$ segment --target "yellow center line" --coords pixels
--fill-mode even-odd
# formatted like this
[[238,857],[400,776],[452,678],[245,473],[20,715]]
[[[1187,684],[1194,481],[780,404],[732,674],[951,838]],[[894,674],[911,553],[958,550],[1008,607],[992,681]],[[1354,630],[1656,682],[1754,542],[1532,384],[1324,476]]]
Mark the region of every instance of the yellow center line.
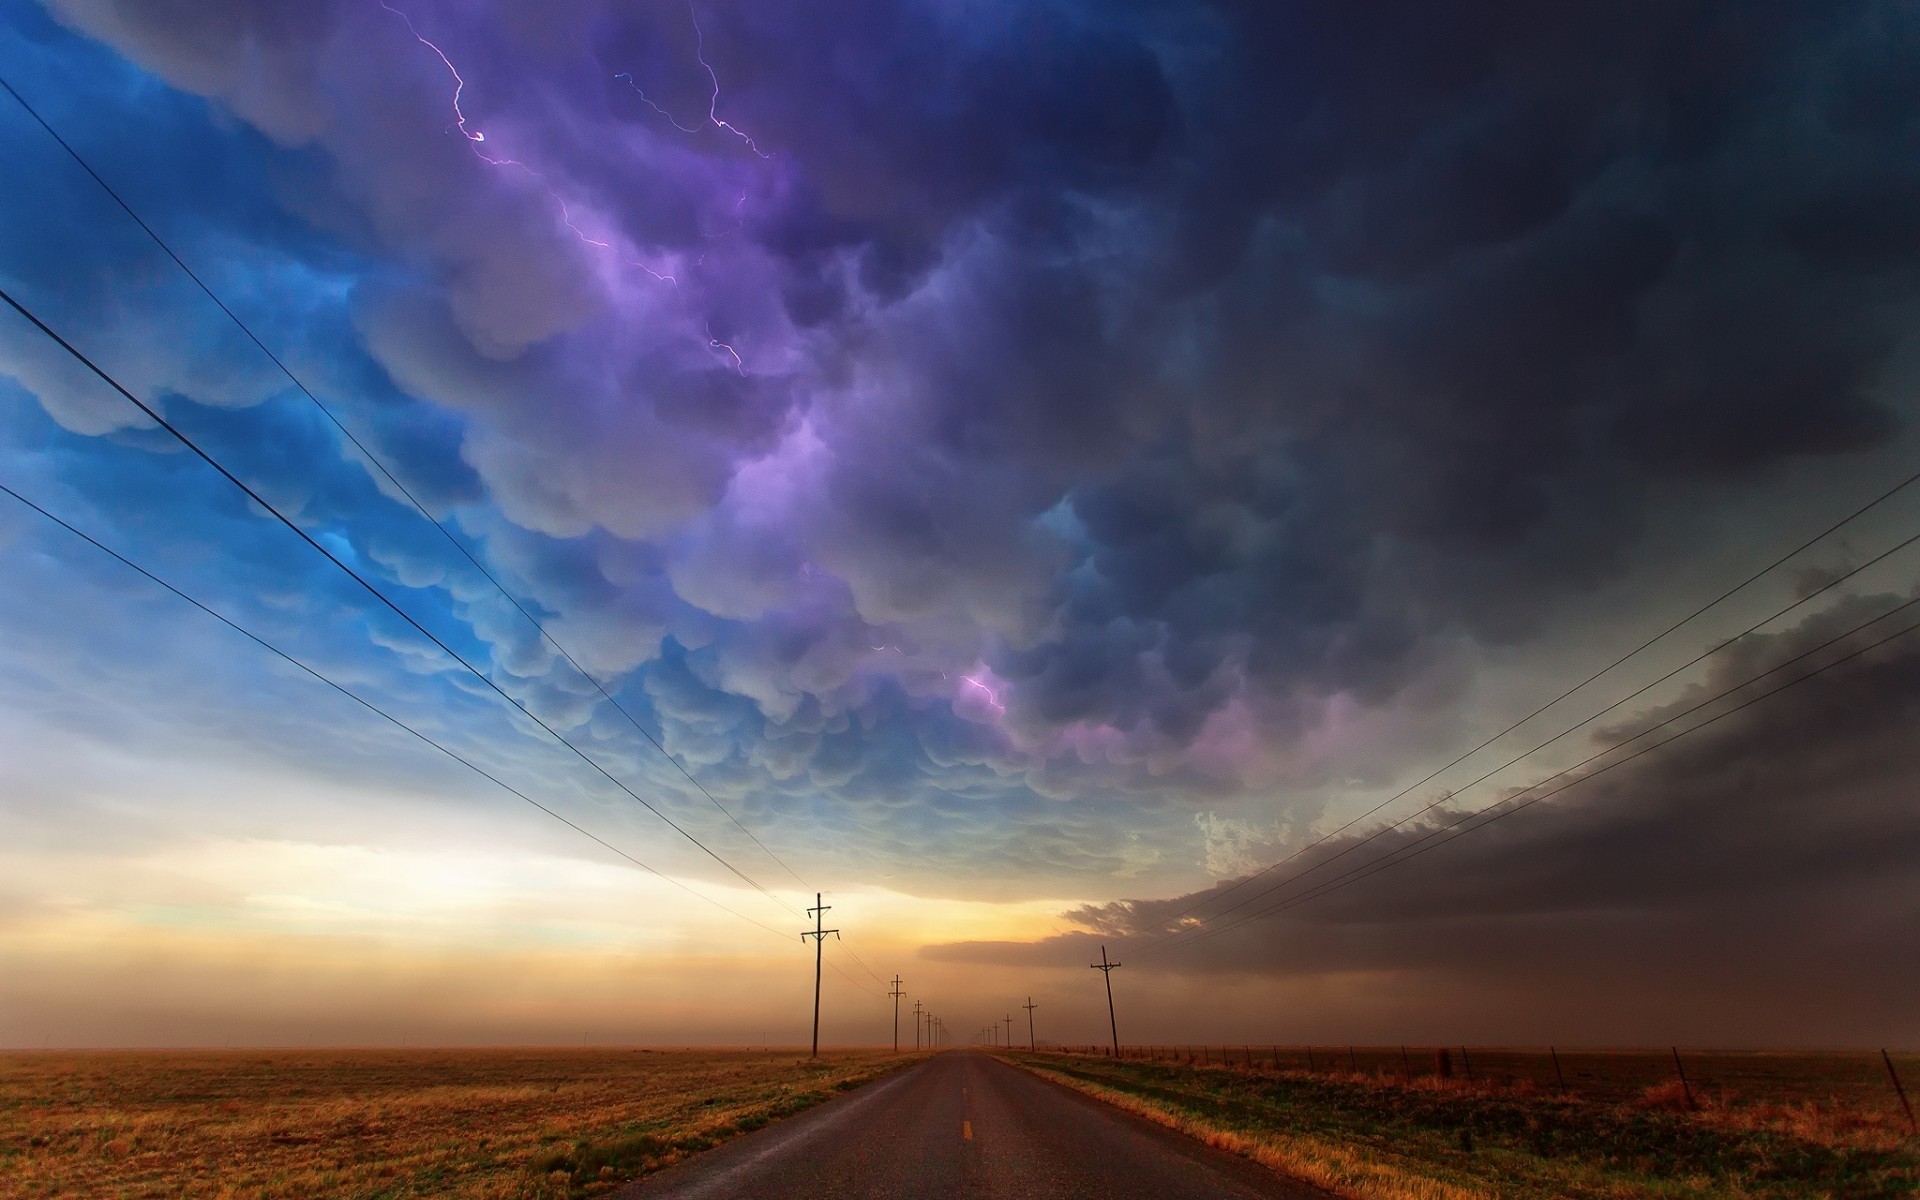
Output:
[[963,1119],[963,1140],[970,1141],[972,1140],[971,1122]]

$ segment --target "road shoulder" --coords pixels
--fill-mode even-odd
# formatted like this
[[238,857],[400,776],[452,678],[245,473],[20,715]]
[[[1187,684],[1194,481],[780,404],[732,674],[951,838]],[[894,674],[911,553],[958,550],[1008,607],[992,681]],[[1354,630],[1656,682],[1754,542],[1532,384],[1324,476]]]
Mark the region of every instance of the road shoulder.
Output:
[[1316,1196],[1374,1200],[1500,1200],[1492,1193],[1428,1179],[1412,1180],[1397,1171],[1384,1171],[1364,1156],[1315,1138],[1291,1136],[1277,1132],[1251,1136],[1156,1102],[1152,1097],[1122,1090],[1048,1066],[1044,1060],[1022,1054],[1002,1056],[1000,1060],[1045,1080],[1232,1156],[1258,1164]]

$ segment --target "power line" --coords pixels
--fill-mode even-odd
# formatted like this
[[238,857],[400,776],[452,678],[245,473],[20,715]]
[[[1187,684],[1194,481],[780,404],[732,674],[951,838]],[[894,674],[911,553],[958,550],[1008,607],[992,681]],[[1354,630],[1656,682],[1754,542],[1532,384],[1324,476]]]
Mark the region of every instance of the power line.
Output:
[[803,887],[807,885],[796,872],[719,801],[716,797],[627,710],[595,675],[588,671],[467,547],[404,484],[287,365],[81,155],[4,77],[0,77],[0,86],[35,121],[221,311],[326,418],[379,473],[460,553],[579,675],[585,679],[718,810]]
[[[1299,895],[1220,927],[1204,930],[1172,947],[1180,949],[1255,920],[1266,918],[1336,891],[1468,834],[1663,747],[1897,639],[1920,630],[1919,622],[1884,636],[1819,667],[1712,716],[1669,737],[1567,781],[1558,787],[1516,803],[1512,796],[1466,814],[1381,857],[1358,866]],[[1632,742],[1670,725],[1893,616],[1920,605],[1920,595],[1861,623],[1781,663],[1672,715],[1622,743],[1611,746],[1532,785],[1515,795],[1522,795],[1580,770]],[[1492,812],[1493,816],[1480,824],[1461,829],[1464,824]],[[1389,829],[1422,814],[1416,812]],[[1443,842],[1431,840],[1451,833]]]
[[334,565],[445,654],[613,784],[741,880],[777,904],[785,905],[777,897],[625,784],[505,690],[361,575],[299,526],[167,420],[146,404],[1,287],[0,298],[68,353],[308,545]]
[[[1748,626],[1745,630],[1713,646],[1625,696],[1614,701],[1558,733],[1445,794],[1412,813],[1357,840],[1327,858],[1317,861],[1194,924],[1168,931],[1135,952],[1144,953],[1269,896],[1366,845],[1412,819],[1433,810],[1465,790],[1486,781],[1723,650],[1788,613],[1807,604],[1833,588],[1919,541],[1920,535],[1916,533]],[[1389,803],[1396,796],[1289,856],[1288,861],[1323,842]],[[1183,913],[1167,920],[1178,920]]]
[[[1662,747],[1804,681],[1919,629],[1919,623],[1895,631],[1786,683],[1755,696],[1655,744],[1643,748],[1551,790],[1518,802],[1509,797],[1464,815],[1371,862],[1359,866],[1277,906],[1245,919],[1269,916],[1337,890],[1438,847]],[[1635,736],[1640,738],[1829,647],[1920,602],[1918,597],[1874,618],[1870,619],[1780,665],[1685,710]],[[1620,748],[1616,745],[1523,790],[1522,795],[1562,777]],[[1483,824],[1460,829],[1468,821],[1493,813]],[[1431,840],[1444,834],[1452,835],[1437,843]]]
[[1199,900],[1165,920],[1176,921],[1227,896],[1290,862],[1399,800],[1533,720],[1685,626],[1920,480],[1920,472],[1915,472],[1817,534],[1794,547],[1754,573],[1522,717],[1391,796],[1279,860]]
[[866,995],[884,997],[884,993],[877,993],[853,976],[840,969],[832,960],[825,960],[825,966],[829,969],[833,970],[854,989]]
[[584,836],[638,868],[677,887],[735,917],[784,940],[785,934],[696,890],[689,885],[654,868],[496,776],[455,751],[343,685],[296,656],[275,645],[1,482],[0,491],[88,544],[271,653],[514,796]]
[[864,971],[878,983],[884,986],[889,982],[882,978],[869,967],[852,948],[843,941],[842,947]]

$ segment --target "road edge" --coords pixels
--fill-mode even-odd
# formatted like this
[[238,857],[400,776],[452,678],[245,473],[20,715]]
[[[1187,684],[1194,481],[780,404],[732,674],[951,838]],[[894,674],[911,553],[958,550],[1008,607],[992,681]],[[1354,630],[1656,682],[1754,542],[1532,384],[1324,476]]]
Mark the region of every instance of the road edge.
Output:
[[742,1141],[786,1126],[799,1118],[816,1117],[823,1110],[854,1099],[896,1078],[929,1060],[934,1054],[917,1052],[901,1059],[850,1087],[811,1097],[807,1102],[751,1128],[739,1128],[726,1136],[696,1150],[686,1152],[639,1173],[619,1176],[612,1181],[615,1185],[611,1191],[602,1194],[602,1200],[625,1200],[629,1197],[644,1194],[643,1189],[663,1174],[689,1166],[715,1153],[734,1146]]
[[1500,1200],[1495,1193],[1423,1177],[1414,1177],[1371,1160],[1347,1147],[1312,1137],[1274,1132],[1254,1136],[1213,1124],[1192,1114],[1163,1107],[1145,1097],[1057,1071],[1022,1057],[995,1055],[1003,1062],[1179,1133],[1211,1147],[1257,1163],[1288,1178],[1349,1200]]

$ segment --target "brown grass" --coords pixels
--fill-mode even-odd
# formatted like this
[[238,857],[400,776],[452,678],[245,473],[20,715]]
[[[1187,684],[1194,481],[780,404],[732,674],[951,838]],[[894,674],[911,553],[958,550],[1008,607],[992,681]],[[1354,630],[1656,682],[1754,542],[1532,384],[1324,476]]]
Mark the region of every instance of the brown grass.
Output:
[[1716,1197],[1738,1200],[1797,1197],[1904,1197],[1920,1194],[1920,1139],[1910,1137],[1904,1116],[1863,1090],[1811,1100],[1849,1066],[1828,1054],[1792,1058],[1772,1055],[1760,1071],[1745,1063],[1748,1082],[1771,1081],[1770,1095],[1749,1102],[1728,1088],[1695,1086],[1691,1106],[1677,1079],[1644,1082],[1645,1056],[1623,1057],[1637,1090],[1615,1084],[1599,1100],[1482,1073],[1472,1080],[1351,1069],[1310,1071],[1273,1068],[1271,1054],[1248,1069],[1243,1055],[1226,1067],[1216,1053],[1190,1063],[1180,1054],[1110,1059],[1099,1055],[1015,1054],[1011,1058],[1037,1072],[1220,1147],[1357,1200],[1530,1200]]
[[0,1198],[82,1196],[116,1200],[204,1197],[210,1200],[304,1200],[316,1197],[546,1198],[592,1195],[878,1076],[908,1060],[877,1052],[836,1052],[813,1064],[791,1051],[522,1050],[78,1052],[0,1054]]

